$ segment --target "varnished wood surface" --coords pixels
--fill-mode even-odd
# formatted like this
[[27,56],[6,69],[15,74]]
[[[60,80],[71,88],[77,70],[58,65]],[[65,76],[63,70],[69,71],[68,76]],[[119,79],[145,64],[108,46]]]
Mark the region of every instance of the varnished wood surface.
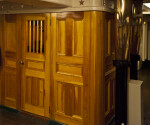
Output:
[[105,123],[106,123],[111,119],[115,112],[115,72],[116,70],[114,66],[113,65],[113,60],[115,60],[115,32],[112,30],[115,30],[115,15],[107,13],[105,13],[104,18],[104,27],[105,31],[104,34],[105,38],[104,36],[105,46],[105,87],[105,93],[104,91],[105,99]]
[[20,29],[20,25],[21,26],[19,22],[21,22],[19,18],[19,16],[13,15],[5,15],[2,21],[3,23],[3,31],[5,32],[2,32],[3,37],[3,41],[6,41],[2,43],[3,45],[2,49],[3,61],[3,70],[2,81],[3,79],[2,86],[2,104],[11,107],[16,108],[20,108],[20,84],[21,86],[20,79],[20,70],[17,64],[20,57],[19,53],[20,51],[20,42],[19,42],[21,37],[20,33],[22,32],[16,32]]
[[[2,72],[1,72],[5,81],[1,86],[2,94],[2,104],[29,112],[35,114],[47,117],[71,125],[104,125],[107,123],[114,113],[115,91],[115,69],[113,66],[112,61],[115,56],[113,30],[115,26],[113,26],[114,22],[114,15],[103,12],[93,11],[91,12],[74,12],[43,14],[31,14],[19,15],[1,18],[3,23],[0,32],[5,31],[5,37],[1,38],[7,42],[2,43],[3,64],[4,64]],[[11,34],[12,29],[14,35],[9,38],[6,37]],[[20,65],[20,60],[24,61],[24,65]],[[9,22],[12,17],[12,23]],[[50,24],[50,18],[51,20],[51,27]],[[13,84],[10,85],[11,81]],[[50,114],[49,111],[49,106],[50,108]]]
[[22,109],[28,112],[36,114],[47,117],[51,117],[49,115],[50,92],[50,83],[49,85],[50,79],[49,80],[50,73],[50,66],[49,68],[50,62],[50,48],[49,50],[50,44],[50,36],[49,38],[50,30],[49,32],[50,26],[50,22],[49,24],[50,16],[48,14],[44,16],[44,14],[42,15],[37,14],[33,15],[24,15],[23,20],[22,26],[24,27],[23,34],[22,57],[24,64],[22,67],[22,99]]
[[[88,70],[88,66],[84,59],[88,58],[89,54],[89,50],[85,52],[86,48],[84,47],[89,47],[90,32],[88,32],[88,27],[90,23],[90,12],[85,12],[83,17],[83,13],[77,13],[67,13],[53,14],[51,15],[52,21],[52,31],[55,31],[52,33],[53,49],[53,68],[54,82],[53,87],[54,91],[53,96],[54,100],[53,105],[53,116],[55,120],[61,121],[67,124],[74,125],[79,124],[77,125],[89,124],[88,119],[89,108],[88,105],[88,97],[89,99],[88,90],[85,88],[88,88],[88,82],[85,76],[87,76]],[[87,70],[87,72],[85,72],[85,67]]]

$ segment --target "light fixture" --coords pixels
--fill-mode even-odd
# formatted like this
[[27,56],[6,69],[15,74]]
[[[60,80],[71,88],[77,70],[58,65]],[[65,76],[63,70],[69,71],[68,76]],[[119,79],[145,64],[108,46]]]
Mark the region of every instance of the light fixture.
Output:
[[143,5],[144,5],[149,8],[150,8],[150,3],[143,3]]

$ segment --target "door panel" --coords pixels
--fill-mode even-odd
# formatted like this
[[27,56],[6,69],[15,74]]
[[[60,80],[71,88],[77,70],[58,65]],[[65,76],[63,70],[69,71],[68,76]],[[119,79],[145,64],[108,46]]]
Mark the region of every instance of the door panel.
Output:
[[113,31],[115,27],[114,24],[114,16],[113,14],[105,13],[104,18],[105,18],[104,27],[105,28],[104,32],[105,36],[104,34],[105,46],[105,120],[106,124],[114,115],[115,111],[115,72],[116,70],[114,66],[113,65],[113,61],[115,58],[115,42],[114,44],[115,38],[114,31]]
[[[85,51],[87,52],[86,54],[84,53],[85,49],[89,48],[90,32],[90,30],[86,30],[89,28],[90,24],[90,13],[78,12],[71,12],[69,13],[64,13],[52,14],[52,26],[53,34],[52,32],[53,44],[53,56],[54,62],[53,60],[54,66],[53,64],[54,82],[54,100],[55,104],[52,106],[56,107],[54,108],[53,117],[58,121],[71,125],[82,125],[83,123],[83,116],[86,120],[88,117],[88,105],[89,97],[87,89],[88,89],[88,82],[83,82],[86,81],[83,76],[86,76],[88,72],[88,69],[85,64],[85,58],[88,59],[88,57],[86,57],[89,51]],[[88,119],[87,121],[85,120],[88,125]],[[87,68],[87,70],[84,69]],[[87,27],[85,26],[88,25]]]
[[13,15],[5,15],[4,20],[4,47],[3,51],[4,55],[4,83],[3,88],[4,86],[3,95],[3,100],[2,100],[4,105],[7,106],[11,107],[17,109],[15,108],[20,108],[20,84],[21,86],[20,77],[20,71],[18,61],[20,57],[19,56],[19,50],[21,46],[20,46],[21,44],[19,43],[20,39],[20,37],[17,37],[21,35],[18,31],[19,28],[21,27],[19,17],[21,16]]
[[50,53],[49,55],[50,48],[49,50],[50,44],[49,37],[47,37],[49,32],[48,30],[50,29],[49,22],[50,16],[48,15],[38,15],[34,14],[36,15],[25,15],[24,18],[24,36],[23,55],[23,101],[22,106],[23,104],[23,110],[39,115],[49,117],[49,92],[50,88],[49,79],[49,75],[50,66],[49,68],[50,62]]

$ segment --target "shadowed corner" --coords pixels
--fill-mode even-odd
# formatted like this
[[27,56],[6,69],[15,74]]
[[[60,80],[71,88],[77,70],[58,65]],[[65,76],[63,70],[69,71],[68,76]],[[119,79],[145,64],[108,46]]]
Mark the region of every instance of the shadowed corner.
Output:
[[57,122],[53,120],[49,120],[48,125],[67,125],[62,123],[58,122]]

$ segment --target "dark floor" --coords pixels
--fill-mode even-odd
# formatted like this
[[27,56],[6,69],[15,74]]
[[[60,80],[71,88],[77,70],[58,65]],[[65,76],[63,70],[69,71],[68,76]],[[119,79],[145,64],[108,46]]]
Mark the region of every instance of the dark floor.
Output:
[[138,79],[143,81],[143,86],[142,84],[143,90],[142,88],[143,92],[143,103],[144,117],[144,125],[150,125],[150,62],[145,62],[144,66],[142,68],[139,72],[138,75]]
[[66,125],[52,120],[47,119],[47,120],[38,119],[34,117],[30,118],[32,117],[29,117],[29,115],[25,115],[25,114],[19,112],[19,111],[12,109],[6,107],[0,106],[0,125]]
[[33,118],[29,118],[29,117],[24,115],[19,112],[16,112],[16,111],[4,108],[0,108],[0,125],[48,125],[48,120],[47,122],[45,121],[38,120]]

